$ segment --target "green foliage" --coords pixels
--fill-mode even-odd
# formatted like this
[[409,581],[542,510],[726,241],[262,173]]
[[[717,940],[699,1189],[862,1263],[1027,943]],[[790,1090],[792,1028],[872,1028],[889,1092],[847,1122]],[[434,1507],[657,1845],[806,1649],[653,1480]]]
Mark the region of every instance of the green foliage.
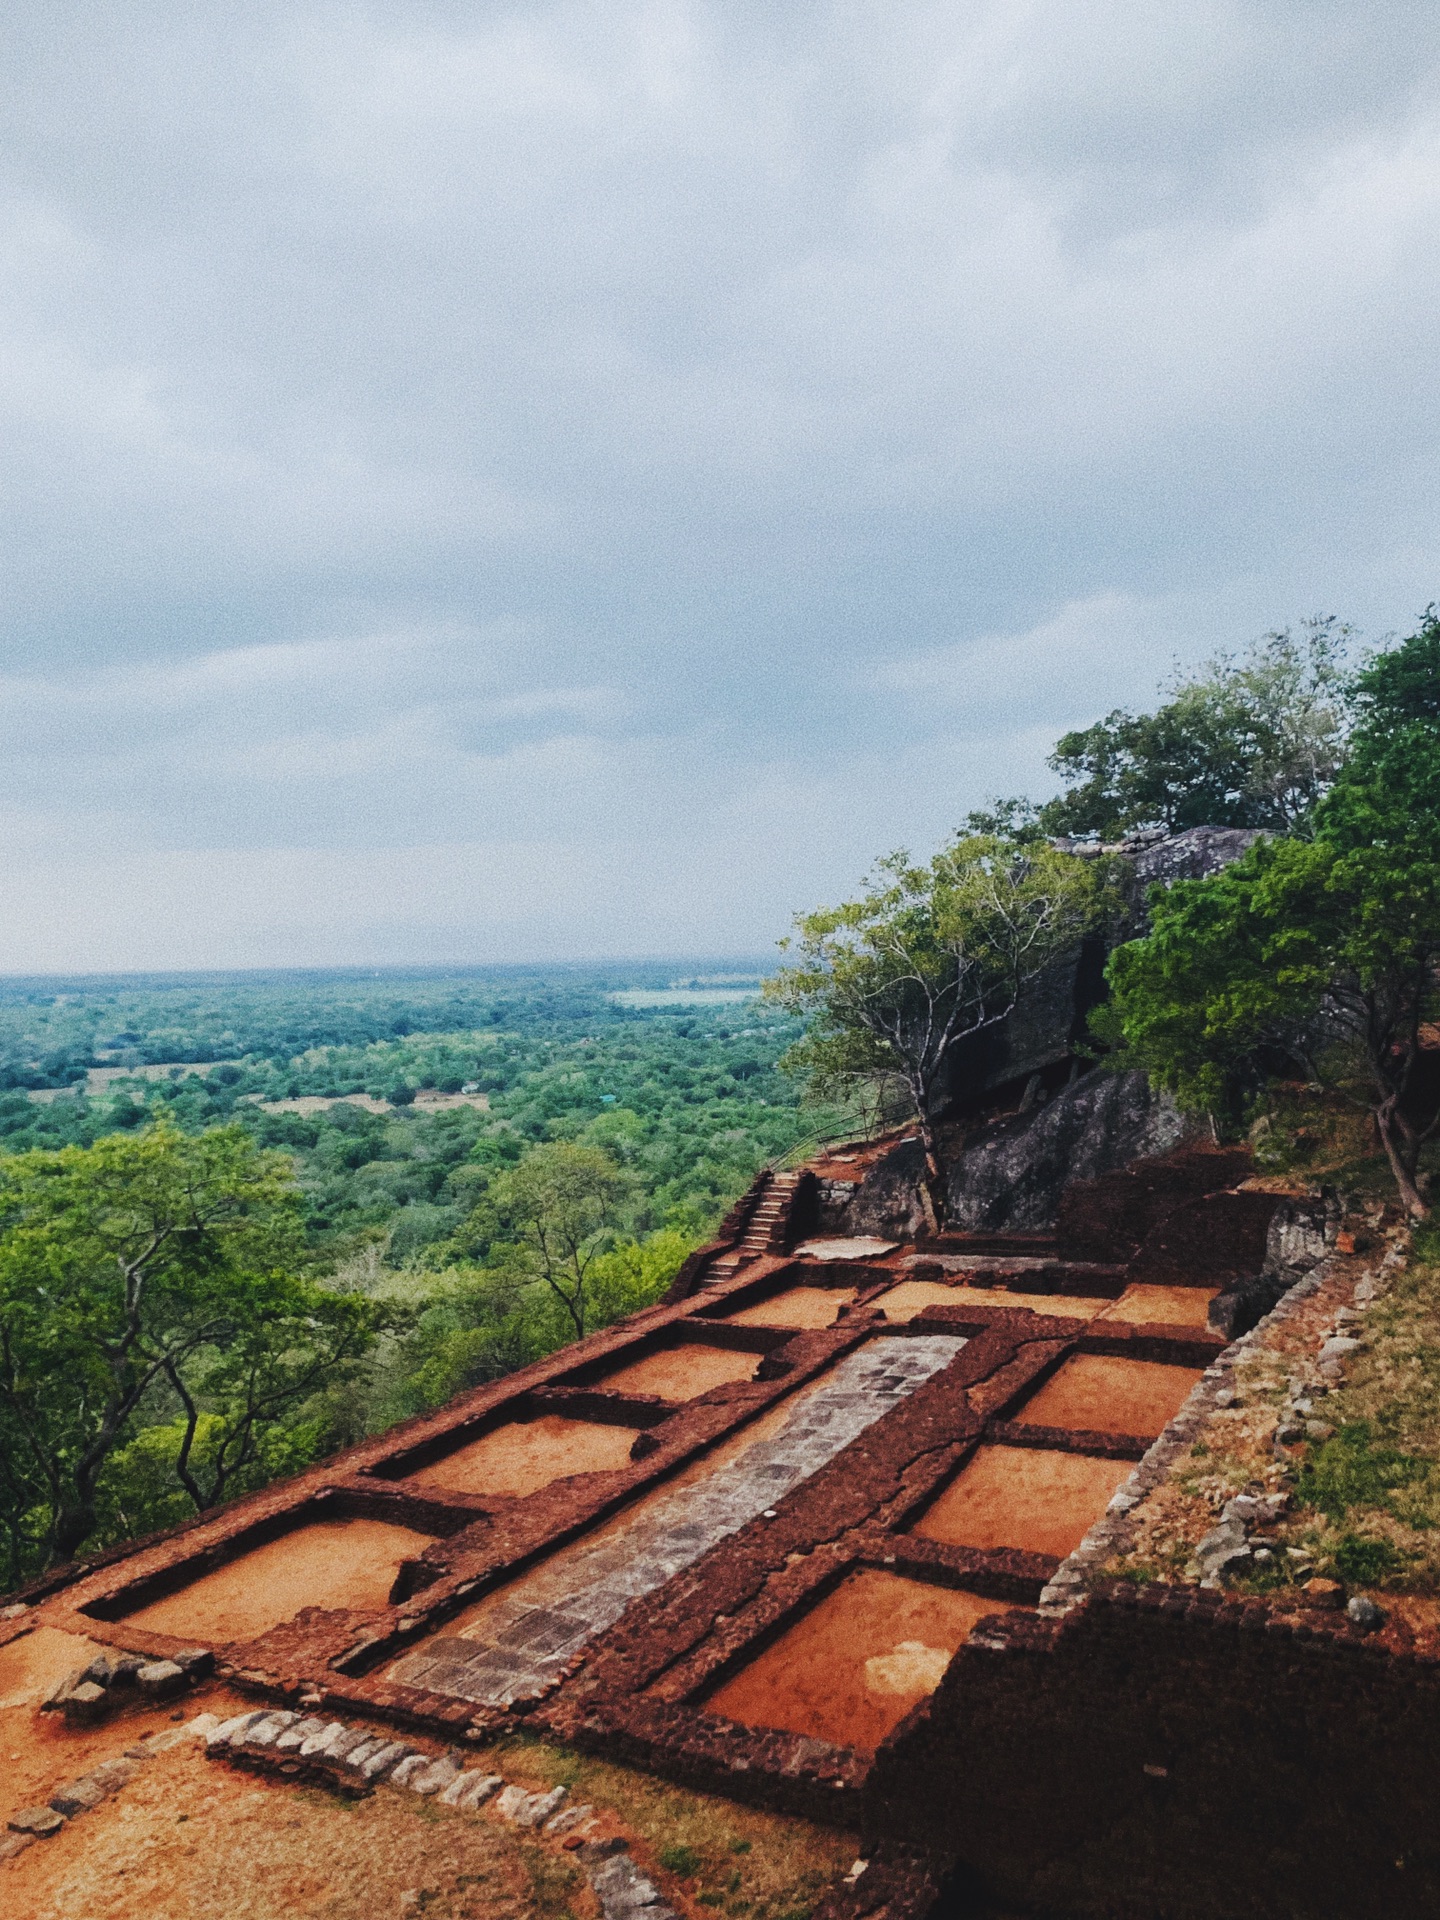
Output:
[[[1114,997],[1098,1029],[1189,1104],[1228,1113],[1285,1063],[1315,1084],[1352,1089],[1369,1105],[1402,1197],[1414,1215],[1426,1210],[1416,1183],[1420,1147],[1440,1122],[1440,1112],[1414,1114],[1423,1022],[1432,1009],[1440,943],[1440,724],[1410,715],[1424,672],[1410,673],[1413,654],[1427,662],[1438,640],[1429,626],[1362,676],[1366,701],[1351,762],[1313,813],[1312,838],[1262,841],[1220,874],[1153,893],[1151,933],[1114,953],[1108,970]],[[1386,706],[1386,690],[1398,690],[1398,707]]]
[[556,1142],[537,1146],[511,1170],[496,1177],[489,1194],[498,1216],[508,1224],[527,1267],[542,1280],[568,1319],[577,1340],[586,1334],[592,1269],[599,1254],[613,1241],[623,1203],[633,1189],[633,1179],[599,1147],[572,1142]]
[[1373,1422],[1361,1420],[1344,1424],[1335,1435],[1310,1451],[1297,1483],[1297,1497],[1338,1523],[1353,1509],[1361,1506],[1391,1510],[1393,1492],[1428,1477],[1431,1463],[1387,1444],[1376,1432]]
[[860,899],[798,917],[794,939],[783,943],[799,957],[765,984],[767,997],[811,1023],[783,1063],[822,1097],[852,1098],[865,1089],[881,1099],[892,1089],[901,1090],[918,1122],[925,1149],[930,1200],[939,1217],[944,1205],[932,1119],[943,1075],[961,1041],[1001,1022],[1013,1008],[1023,986],[1077,942],[1103,909],[1105,892],[1095,866],[1037,841],[970,832],[957,838],[922,866],[900,852],[882,860]]
[[1352,1586],[1373,1586],[1402,1569],[1404,1563],[1402,1557],[1390,1542],[1349,1532],[1338,1541],[1332,1556],[1336,1570],[1342,1580]]
[[[112,1457],[157,1402],[180,1403],[187,1439],[176,1454],[176,1475],[197,1508],[209,1505],[260,1458],[264,1430],[369,1345],[378,1315],[364,1300],[327,1294],[305,1276],[301,1203],[288,1162],[264,1152],[237,1126],[190,1137],[163,1123],[133,1135],[113,1135],[92,1146],[0,1157],[0,1436],[4,1442],[4,1514],[14,1564],[42,1544],[58,1559],[72,1554],[97,1527],[97,1489]],[[208,1477],[194,1445],[207,1414]]]
[[1040,828],[1053,835],[1112,838],[1137,828],[1159,826],[1173,832],[1201,825],[1266,828],[1288,833],[1301,827],[1340,769],[1345,745],[1344,655],[1351,633],[1343,624],[1329,617],[1307,621],[1298,637],[1287,630],[1266,636],[1240,658],[1220,654],[1196,678],[1173,683],[1170,699],[1153,714],[1135,716],[1119,709],[1091,727],[1062,736],[1049,763],[1072,788],[1038,812]]

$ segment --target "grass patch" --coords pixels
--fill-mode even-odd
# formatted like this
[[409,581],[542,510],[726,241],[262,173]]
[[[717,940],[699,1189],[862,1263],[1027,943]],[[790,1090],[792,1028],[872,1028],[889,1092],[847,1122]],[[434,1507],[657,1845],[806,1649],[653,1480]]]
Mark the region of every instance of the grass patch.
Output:
[[1365,1319],[1365,1349],[1351,1361],[1347,1383],[1325,1400],[1324,1415],[1337,1432],[1311,1449],[1298,1475],[1296,1524],[1319,1564],[1351,1585],[1440,1593],[1440,1232],[1428,1228],[1417,1235],[1415,1258]]

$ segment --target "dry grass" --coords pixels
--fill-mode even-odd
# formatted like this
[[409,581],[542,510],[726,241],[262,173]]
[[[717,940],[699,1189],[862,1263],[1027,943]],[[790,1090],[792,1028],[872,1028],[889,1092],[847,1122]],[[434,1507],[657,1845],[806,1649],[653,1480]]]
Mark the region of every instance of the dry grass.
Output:
[[1299,1476],[1295,1526],[1303,1544],[1350,1583],[1432,1594],[1440,1591],[1440,1267],[1434,1231],[1422,1235],[1417,1257],[1365,1319],[1366,1349],[1352,1361],[1345,1385],[1326,1400],[1325,1420],[1337,1430],[1332,1437],[1310,1448]]
[[590,1802],[610,1813],[641,1843],[633,1850],[642,1865],[658,1867],[657,1879],[672,1900],[677,1893],[697,1908],[757,1920],[804,1920],[824,1892],[857,1856],[856,1837],[677,1787],[667,1782],[545,1741],[521,1736],[476,1757],[493,1760],[494,1770],[528,1784],[569,1786],[573,1802]]

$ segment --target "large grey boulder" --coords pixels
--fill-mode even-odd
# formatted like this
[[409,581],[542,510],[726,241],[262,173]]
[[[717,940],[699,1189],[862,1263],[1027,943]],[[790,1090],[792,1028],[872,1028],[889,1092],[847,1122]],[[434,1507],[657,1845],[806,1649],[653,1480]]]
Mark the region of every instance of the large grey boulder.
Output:
[[1117,1171],[1140,1158],[1156,1158],[1210,1137],[1207,1125],[1196,1117],[1180,1113],[1169,1095],[1152,1087],[1144,1072],[1111,1073],[1095,1068],[1037,1111],[997,1122],[953,1161],[948,1174],[949,1224],[958,1229],[984,1231],[1049,1228],[1055,1223],[1064,1187]]

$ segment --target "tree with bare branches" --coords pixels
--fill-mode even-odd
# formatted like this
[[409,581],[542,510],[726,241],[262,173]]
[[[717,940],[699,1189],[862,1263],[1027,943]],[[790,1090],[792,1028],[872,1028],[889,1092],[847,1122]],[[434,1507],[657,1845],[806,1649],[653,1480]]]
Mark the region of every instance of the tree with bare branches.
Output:
[[1076,945],[1105,909],[1106,883],[1097,863],[1066,854],[1035,838],[977,832],[960,835],[924,865],[898,851],[879,862],[860,899],[797,917],[794,935],[781,945],[797,957],[766,984],[767,997],[810,1020],[809,1030],[783,1063],[808,1077],[811,1091],[822,1097],[853,1097],[860,1089],[890,1086],[902,1091],[916,1123],[924,1158],[924,1201],[932,1228],[943,1226],[946,1204],[935,1112],[950,1061],[959,1043],[1006,1020],[1026,985]]

